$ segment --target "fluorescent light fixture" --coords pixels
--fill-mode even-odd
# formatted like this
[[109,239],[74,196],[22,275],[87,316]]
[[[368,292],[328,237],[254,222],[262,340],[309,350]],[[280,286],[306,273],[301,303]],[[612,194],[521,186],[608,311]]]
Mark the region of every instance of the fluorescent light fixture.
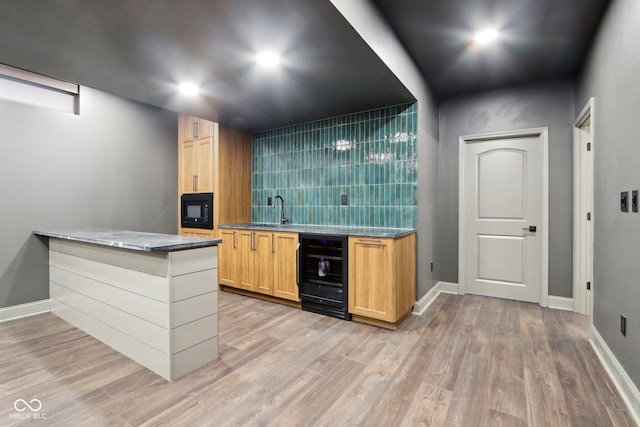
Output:
[[272,52],[263,52],[257,55],[256,60],[260,65],[267,67],[274,67],[280,64],[280,56]]
[[179,91],[184,94],[187,95],[195,95],[199,92],[199,88],[195,85],[191,83],[183,83],[179,85]]
[[494,29],[486,29],[477,33],[474,39],[477,43],[482,44],[487,44],[492,42],[496,40],[498,36],[498,32]]

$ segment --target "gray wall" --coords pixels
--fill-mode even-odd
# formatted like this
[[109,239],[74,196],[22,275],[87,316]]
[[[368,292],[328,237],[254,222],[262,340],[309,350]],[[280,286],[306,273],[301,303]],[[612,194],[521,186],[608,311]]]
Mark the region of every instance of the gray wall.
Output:
[[[636,385],[640,387],[640,314],[638,310],[640,299],[640,213],[620,213],[618,199],[620,191],[640,189],[640,148],[638,120],[640,113],[640,50],[638,46],[640,35],[640,0],[617,0],[612,2],[601,26],[590,56],[578,85],[576,106],[579,111],[591,97],[595,97],[593,128],[594,132],[595,189],[594,210],[594,325]],[[621,313],[627,316],[627,337],[623,336],[619,330]]]
[[440,108],[440,131],[437,230],[438,261],[436,267],[440,280],[448,282],[458,283],[458,186],[459,136],[538,127],[549,127],[550,208],[549,217],[549,295],[572,297],[572,128],[575,117],[573,84],[569,82],[557,82],[504,89],[445,101]]
[[76,227],[101,227],[153,232],[177,233],[177,114],[130,101],[82,86],[80,98],[80,115],[76,115],[0,100],[0,235],[0,308],[49,298],[47,240],[31,235],[33,229],[56,229]]
[[430,261],[434,260],[436,252],[436,213],[438,173],[438,104],[428,85],[386,21],[370,0],[359,1],[347,0],[331,0],[336,7],[396,76],[410,91],[418,103],[418,216],[417,257],[417,275],[416,296],[418,300],[434,286],[437,277],[435,273],[430,271]]

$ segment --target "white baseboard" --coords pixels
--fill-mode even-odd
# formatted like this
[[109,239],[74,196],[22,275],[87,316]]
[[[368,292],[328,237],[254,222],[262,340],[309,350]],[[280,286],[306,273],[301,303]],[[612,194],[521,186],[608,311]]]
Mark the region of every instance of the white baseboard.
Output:
[[438,284],[442,293],[447,293],[458,294],[459,292],[459,285],[456,283],[439,281]]
[[548,295],[548,307],[553,309],[557,309],[569,311],[573,311],[573,298],[562,297],[558,296],[554,296]]
[[[455,283],[439,281],[419,300],[414,304],[413,314],[421,315],[440,293],[446,293],[459,294],[459,285]],[[573,299],[570,298],[548,295],[548,304],[549,308],[562,310],[573,311]]]
[[2,308],[0,308],[0,322],[4,322],[34,315],[43,313],[50,312],[50,299],[23,304]]
[[617,389],[621,395],[629,410],[636,424],[640,426],[640,393],[637,388],[595,327],[591,324],[591,337],[590,342],[594,350]]
[[458,285],[453,283],[445,282],[437,282],[420,300],[415,303],[412,314],[421,315],[425,312],[428,307],[435,299],[440,293],[451,293],[458,294]]

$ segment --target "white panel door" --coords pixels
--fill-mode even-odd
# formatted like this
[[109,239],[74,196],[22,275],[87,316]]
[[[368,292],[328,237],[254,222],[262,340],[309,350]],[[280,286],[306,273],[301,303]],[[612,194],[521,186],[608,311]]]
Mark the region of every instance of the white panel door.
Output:
[[465,269],[464,288],[466,292],[490,296],[534,302],[538,302],[540,295],[541,248],[540,229],[542,216],[543,178],[543,146],[540,135],[500,138],[465,142],[463,146],[464,166],[463,190],[464,252]]

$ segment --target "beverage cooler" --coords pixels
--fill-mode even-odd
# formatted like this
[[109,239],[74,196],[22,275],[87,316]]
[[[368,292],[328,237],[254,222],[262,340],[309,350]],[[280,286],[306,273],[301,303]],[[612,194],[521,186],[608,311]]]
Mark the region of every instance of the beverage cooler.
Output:
[[298,265],[301,306],[303,310],[347,320],[351,320],[351,315],[348,311],[348,239],[345,235],[300,234],[300,249]]

